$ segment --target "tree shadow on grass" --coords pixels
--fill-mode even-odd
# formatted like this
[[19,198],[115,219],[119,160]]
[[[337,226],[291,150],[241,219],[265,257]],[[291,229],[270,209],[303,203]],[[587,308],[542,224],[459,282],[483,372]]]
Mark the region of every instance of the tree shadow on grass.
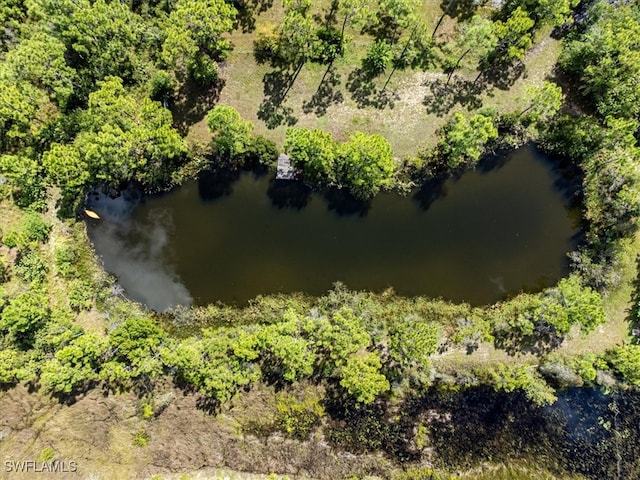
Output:
[[564,336],[559,334],[553,325],[547,324],[536,325],[533,335],[524,335],[515,331],[503,334],[496,335],[495,342],[496,348],[503,350],[511,356],[523,354],[530,354],[538,356],[546,355],[559,348],[564,340]]
[[299,72],[299,68],[294,72],[283,69],[278,69],[268,73],[263,78],[264,98],[258,110],[257,117],[264,122],[269,129],[273,129],[283,124],[291,126],[297,123],[297,119],[293,114],[293,110],[283,104],[287,94]]
[[449,0],[442,0],[440,5],[441,11],[447,10],[447,16],[458,20],[458,22],[463,22],[473,17],[477,10],[480,2],[476,0],[457,0],[450,5],[451,1]]
[[383,109],[387,107],[394,108],[395,104],[399,97],[396,93],[391,91],[378,89],[374,82],[376,77],[363,68],[358,68],[350,73],[346,86],[356,104],[360,108],[373,107],[379,109]]
[[314,112],[316,116],[323,116],[326,114],[328,106],[339,104],[343,102],[344,98],[341,92],[337,88],[340,84],[340,77],[330,66],[327,70],[317,90],[310,100],[303,104],[303,111],[306,113]]
[[443,80],[439,78],[424,85],[429,87],[431,94],[423,99],[423,103],[427,108],[427,112],[442,117],[448,114],[457,104],[472,109],[477,109],[483,104],[479,96],[482,90],[482,86],[476,83],[458,77],[454,77],[448,84]]
[[526,67],[524,63],[520,61],[516,62],[510,61],[505,59],[496,61],[483,71],[482,80],[482,84],[485,89],[491,86],[505,91],[510,89],[515,83],[519,79],[526,73]]
[[241,28],[243,33],[249,33],[255,31],[255,24],[257,15],[266,11],[273,6],[273,0],[235,0],[234,5],[238,11],[237,20],[237,25]]
[[202,120],[208,111],[218,102],[221,91],[225,84],[224,80],[220,79],[210,85],[204,86],[190,79],[184,83],[176,95],[176,100],[171,110],[172,111],[174,128],[182,135],[185,136],[192,125]]

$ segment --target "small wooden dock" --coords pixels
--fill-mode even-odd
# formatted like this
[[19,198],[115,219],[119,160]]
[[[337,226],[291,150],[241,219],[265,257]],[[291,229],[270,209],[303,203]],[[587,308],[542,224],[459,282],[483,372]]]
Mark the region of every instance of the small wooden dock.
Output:
[[277,163],[276,179],[285,180],[291,180],[295,179],[296,175],[296,169],[291,165],[291,161],[289,156],[283,153],[279,155]]

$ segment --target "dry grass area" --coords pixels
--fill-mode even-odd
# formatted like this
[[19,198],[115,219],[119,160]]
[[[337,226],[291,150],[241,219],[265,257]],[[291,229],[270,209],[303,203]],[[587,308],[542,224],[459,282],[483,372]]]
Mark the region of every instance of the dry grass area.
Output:
[[[270,414],[261,397],[267,389],[258,386],[242,396],[244,402],[231,405],[218,415],[211,415],[197,407],[197,397],[175,389],[168,383],[157,387],[156,398],[168,395],[170,399],[165,409],[155,417],[143,419],[141,415],[140,400],[134,393],[112,393],[108,395],[97,388],[80,397],[74,403],[62,404],[40,393],[30,392],[22,385],[0,393],[0,440],[0,458],[3,467],[0,478],[4,478],[4,461],[39,460],[47,450],[51,452],[54,460],[77,463],[77,473],[46,475],[52,479],[84,479],[107,480],[136,479],[187,479],[272,480],[288,478],[344,478],[354,475],[365,479],[368,471],[388,471],[391,465],[379,455],[342,455],[322,440],[316,439],[300,442],[277,435],[261,438],[242,433],[238,421],[249,415],[248,408],[256,419]],[[29,475],[14,473],[8,478],[22,480],[36,478],[32,471]],[[142,432],[147,440],[145,445],[135,441],[136,435]],[[271,476],[242,472],[274,472]]]
[[[474,111],[487,106],[494,106],[500,111],[512,111],[522,106],[526,85],[537,85],[552,75],[560,47],[559,42],[550,38],[548,30],[539,34],[538,45],[526,59],[524,72],[510,87],[491,87],[472,100],[459,91],[464,82],[472,82],[477,73],[472,71],[461,71],[455,76],[446,94],[441,90],[447,76],[441,71],[396,71],[386,90],[388,103],[383,107],[363,106],[363,96],[349,91],[350,76],[359,67],[372,38],[360,35],[357,31],[350,31],[351,42],[343,58],[336,60],[334,69],[336,85],[322,99],[326,107],[316,111],[304,107],[314,95],[325,72],[326,66],[308,63],[304,66],[288,94],[284,103],[296,120],[296,127],[319,128],[330,132],[341,141],[356,131],[381,134],[389,140],[398,159],[415,155],[423,148],[432,147],[436,141],[436,133],[450,115],[458,111]],[[234,48],[220,71],[225,82],[218,102],[235,106],[243,117],[253,122],[257,132],[281,145],[284,140],[286,125],[271,129],[257,115],[264,98],[264,79],[273,69],[268,65],[255,62],[253,42],[257,32],[277,24],[283,15],[282,5],[275,1],[273,7],[258,16],[254,32],[244,33],[239,30],[230,35]],[[206,142],[209,137],[202,112],[199,120],[194,119],[187,138],[195,142]],[[426,0],[421,11],[427,25],[435,25],[439,15],[439,0]],[[456,21],[447,17],[437,34],[442,41],[453,31]],[[329,0],[314,2],[314,13],[326,10]],[[386,80],[385,73],[371,83],[380,91]]]

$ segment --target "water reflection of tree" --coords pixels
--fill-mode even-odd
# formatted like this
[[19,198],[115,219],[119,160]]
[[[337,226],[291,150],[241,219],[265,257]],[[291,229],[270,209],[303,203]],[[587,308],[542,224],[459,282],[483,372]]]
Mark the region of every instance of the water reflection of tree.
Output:
[[307,206],[310,199],[311,189],[303,183],[299,181],[284,180],[272,179],[269,183],[267,194],[273,205],[280,209],[289,208],[300,210]]

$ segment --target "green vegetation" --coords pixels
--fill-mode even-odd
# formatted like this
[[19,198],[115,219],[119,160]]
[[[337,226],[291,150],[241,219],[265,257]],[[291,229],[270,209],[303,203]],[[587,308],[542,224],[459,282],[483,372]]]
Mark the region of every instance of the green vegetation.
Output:
[[287,130],[287,139],[284,146],[292,159],[292,163],[302,169],[306,181],[313,185],[328,185],[348,188],[355,197],[365,199],[375,196],[382,188],[387,189],[391,187],[396,168],[389,143],[380,135],[357,132],[351,136],[347,142],[340,144],[334,140],[330,134],[318,130],[296,129],[292,128]]
[[[552,27],[566,24],[579,1],[511,0],[500,9],[465,1],[421,2],[406,0],[285,1],[253,16],[254,2],[206,0],[116,2],[80,0],[35,0],[0,4],[0,211],[2,215],[0,257],[0,388],[6,390],[24,382],[69,403],[98,386],[110,392],[133,391],[145,399],[141,417],[151,424],[167,405],[152,401],[159,385],[172,379],[187,394],[197,393],[202,407],[215,414],[249,391],[266,386],[278,391],[268,429],[304,441],[323,428],[333,446],[361,453],[385,449],[393,459],[418,462],[435,435],[418,406],[435,399],[454,402],[478,391],[499,400],[523,398],[528,413],[553,402],[563,388],[595,385],[612,392],[640,386],[640,345],[599,343],[592,338],[608,330],[627,305],[607,309],[620,284],[626,254],[636,248],[640,210],[640,85],[640,9],[637,2],[592,2],[577,25],[565,25],[558,78],[523,79],[534,45],[542,49]],[[218,305],[155,314],[122,299],[92,255],[82,223],[69,220],[79,213],[90,188],[120,189],[134,181],[148,192],[164,190],[207,169],[272,168],[281,144],[310,187],[344,189],[364,201],[385,190],[402,190],[432,176],[474,167],[487,152],[533,139],[566,162],[579,182],[586,241],[572,256],[573,273],[540,293],[522,293],[495,305],[477,308],[427,298],[353,292],[339,285],[322,297],[284,296],[257,298],[244,308]],[[241,95],[225,94],[226,73],[243,53],[260,73],[264,88],[258,107],[249,112]],[[407,105],[407,123],[428,124],[437,137],[396,150],[404,125],[381,126],[397,104]],[[400,478],[439,478],[440,470],[408,467]],[[142,427],[126,441],[138,447],[149,447],[150,435]],[[518,467],[480,473],[488,478],[517,478]],[[632,299],[631,328],[637,327],[640,299],[636,288]],[[209,129],[201,143],[189,136],[199,121]],[[410,95],[415,83],[429,83],[430,96]],[[591,349],[572,352],[573,344],[588,337]],[[235,40],[253,50],[234,53]],[[407,158],[396,157],[393,150],[411,151]],[[300,396],[298,386],[305,385],[312,393]],[[52,459],[56,451],[49,449],[40,456]],[[517,86],[519,93],[501,93]],[[490,459],[486,451],[474,458]]]

